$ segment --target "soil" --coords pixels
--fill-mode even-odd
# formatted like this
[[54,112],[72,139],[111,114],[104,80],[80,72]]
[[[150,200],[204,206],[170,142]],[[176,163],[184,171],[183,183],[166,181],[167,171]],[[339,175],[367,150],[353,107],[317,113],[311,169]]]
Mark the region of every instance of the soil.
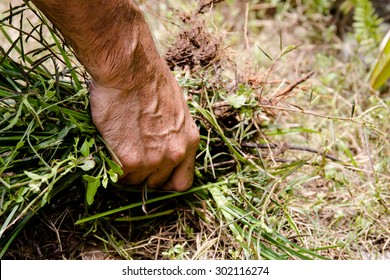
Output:
[[199,2],[198,10],[191,14],[184,14],[180,15],[181,19],[185,25],[189,26],[189,28],[183,31],[178,35],[175,43],[170,47],[166,53],[165,58],[168,63],[169,67],[173,70],[178,67],[182,69],[188,69],[192,70],[199,67],[206,67],[217,61],[220,53],[221,45],[221,38],[219,38],[207,31],[205,27],[205,21],[201,19],[201,16],[205,11],[223,0],[203,0]]

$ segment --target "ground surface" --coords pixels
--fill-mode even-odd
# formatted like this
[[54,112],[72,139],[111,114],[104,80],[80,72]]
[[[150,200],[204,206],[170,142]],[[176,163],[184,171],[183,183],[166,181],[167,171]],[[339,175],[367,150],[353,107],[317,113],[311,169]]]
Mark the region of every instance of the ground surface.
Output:
[[[86,212],[82,193],[75,188],[51,203],[53,207],[44,209],[19,236],[9,250],[6,258],[62,258],[103,259],[122,258],[145,259],[243,259],[264,258],[257,249],[241,250],[240,235],[247,242],[271,242],[253,230],[259,225],[264,232],[276,232],[291,241],[330,259],[390,259],[390,146],[389,142],[390,122],[390,93],[388,88],[380,92],[372,91],[367,81],[367,73],[378,52],[361,52],[347,25],[343,37],[339,37],[332,16],[322,14],[308,5],[289,6],[283,3],[273,4],[238,1],[227,1],[216,6],[204,6],[186,1],[152,1],[140,1],[159,47],[166,57],[188,96],[201,104],[206,103],[204,92],[216,96],[211,105],[216,121],[228,137],[237,143],[246,158],[255,162],[276,178],[273,185],[263,178],[264,174],[229,155],[213,122],[191,107],[204,137],[204,145],[209,148],[201,149],[197,158],[198,176],[193,188],[201,188],[210,183],[228,182],[209,189],[200,190],[188,195],[170,198],[148,206],[151,214],[166,213],[160,217],[121,221],[116,218],[144,216],[141,207],[126,211],[94,224],[74,225],[74,221],[91,214],[142,201],[140,192],[104,191],[99,205]],[[221,210],[217,189],[231,206],[230,216]],[[246,107],[256,108],[256,114],[247,116]],[[8,5],[6,1],[0,1],[0,11]],[[300,258],[293,254],[287,254],[286,258]],[[245,220],[249,216],[255,218],[256,222]],[[150,194],[154,198],[166,194]],[[243,89],[238,85],[244,85],[252,90]],[[255,140],[263,146],[253,146]],[[237,227],[244,229],[237,235]]]

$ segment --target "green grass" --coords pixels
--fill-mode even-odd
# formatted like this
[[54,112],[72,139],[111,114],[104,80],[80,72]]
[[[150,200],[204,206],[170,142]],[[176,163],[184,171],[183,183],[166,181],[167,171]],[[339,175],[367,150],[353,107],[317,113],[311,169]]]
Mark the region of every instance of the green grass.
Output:
[[[275,5],[278,15],[267,20],[258,16],[265,11],[251,2],[246,21],[245,8],[239,12],[235,3],[228,1],[206,17],[224,38],[223,44],[227,46],[212,67],[204,67],[192,71],[176,70],[175,74],[189,100],[188,105],[201,133],[201,140],[196,160],[196,175],[193,188],[183,193],[169,193],[128,188],[115,183],[117,167],[110,158],[90,119],[88,108],[87,76],[59,36],[45,24],[30,23],[29,10],[24,6],[14,8],[12,25],[8,19],[2,21],[0,43],[8,48],[0,48],[0,245],[2,258],[87,259],[91,258],[154,259],[347,259],[380,258],[388,255],[390,238],[389,201],[390,193],[389,96],[385,89],[381,94],[370,89],[368,80],[369,68],[359,50],[347,57],[341,57],[340,42],[335,36],[333,26],[326,24],[329,16],[311,8],[309,3],[297,8],[281,3]],[[148,16],[152,26],[170,25],[170,21],[185,27],[173,14],[163,13],[164,25],[159,25],[158,17]],[[309,28],[303,30],[296,18],[297,11],[308,11],[301,19]],[[320,39],[314,27],[319,21],[324,34],[334,34]],[[274,27],[280,17],[280,37],[274,35]],[[156,1],[161,11],[170,11],[163,1]],[[376,57],[374,48],[369,54],[364,46],[364,58]],[[163,36],[168,31],[155,27],[156,36]],[[247,38],[235,29],[239,26],[248,31]],[[229,21],[223,15],[229,10],[234,10]],[[356,42],[346,40],[344,47]],[[314,77],[304,76],[314,70]]]

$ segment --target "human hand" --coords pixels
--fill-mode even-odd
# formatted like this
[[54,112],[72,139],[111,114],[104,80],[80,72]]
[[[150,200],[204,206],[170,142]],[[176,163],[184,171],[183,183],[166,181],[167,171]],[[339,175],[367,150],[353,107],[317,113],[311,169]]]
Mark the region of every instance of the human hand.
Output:
[[132,185],[139,185],[145,182],[149,188],[160,188],[164,190],[183,191],[190,188],[193,180],[195,156],[199,141],[199,132],[190,114],[182,92],[175,79],[164,62],[159,66],[159,70],[152,79],[145,77],[136,83],[130,83],[124,87],[110,88],[95,84],[91,85],[91,109],[93,121],[99,131],[112,151],[119,160],[123,171],[122,182]]

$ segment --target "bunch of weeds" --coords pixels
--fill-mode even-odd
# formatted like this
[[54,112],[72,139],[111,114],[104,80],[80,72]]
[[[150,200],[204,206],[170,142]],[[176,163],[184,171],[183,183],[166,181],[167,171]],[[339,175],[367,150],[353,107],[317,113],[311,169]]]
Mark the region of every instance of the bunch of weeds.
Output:
[[[231,259],[321,259],[330,251],[349,246],[337,238],[330,242],[316,242],[313,224],[300,218],[318,210],[315,205],[309,209],[306,204],[296,205],[295,194],[310,182],[333,176],[335,181],[342,184],[337,172],[347,164],[358,170],[359,164],[346,142],[337,146],[343,161],[330,154],[331,145],[324,145],[323,149],[300,146],[289,138],[290,143],[280,141],[291,135],[308,135],[314,140],[320,129],[304,127],[281,128],[276,119],[282,115],[301,115],[304,120],[313,117],[322,120],[367,128],[366,133],[383,135],[373,124],[369,112],[358,111],[359,115],[350,110],[347,116],[335,117],[312,110],[320,94],[300,85],[313,75],[309,71],[294,82],[274,82],[270,78],[282,59],[296,49],[293,45],[283,48],[282,42],[279,56],[275,59],[261,50],[271,60],[270,67],[261,75],[233,80],[222,76],[216,60],[199,71],[179,70],[176,75],[188,98],[190,110],[201,132],[201,141],[196,161],[196,175],[193,188],[183,193],[168,193],[115,187],[117,166],[110,158],[89,117],[87,88],[83,72],[58,35],[44,23],[31,26],[33,31],[26,33],[24,24],[17,27],[12,18],[28,10],[28,5],[12,8],[10,17],[3,19],[4,36],[8,38],[6,28],[14,28],[20,35],[17,40],[10,39],[10,47],[2,51],[0,69],[2,102],[0,107],[2,113],[0,141],[5,141],[0,153],[5,169],[0,173],[2,197],[1,221],[3,233],[1,238],[2,256],[20,231],[29,233],[33,216],[50,213],[56,233],[60,256],[70,258],[87,258],[97,250],[103,252],[103,258]],[[57,229],[58,223],[66,213],[60,206],[65,200],[72,217],[68,222],[82,241],[70,254],[64,250],[66,232]],[[310,100],[308,108],[286,102],[287,98],[298,93],[302,94]],[[25,51],[25,39],[36,40],[38,47],[30,53]],[[67,197],[75,193],[77,200],[69,203]],[[10,57],[16,52],[19,56],[18,62]],[[47,29],[50,40],[43,35]],[[379,180],[386,178],[379,174]],[[107,190],[97,187],[106,186]]]
[[[16,7],[12,7],[1,21],[0,30],[5,41],[9,43],[7,48],[0,47],[0,182],[1,189],[0,212],[0,224],[1,256],[3,256],[11,243],[28,222],[31,217],[50,202],[52,198],[63,190],[76,187],[84,191],[82,177],[88,181],[87,196],[87,204],[92,204],[97,188],[100,184],[106,187],[110,178],[113,182],[117,181],[119,166],[109,158],[103,143],[97,135],[88,111],[88,92],[86,84],[82,82],[83,76],[71,61],[73,57],[53,30],[44,21],[34,26],[24,15],[29,11],[33,11],[26,3]],[[35,45],[34,49],[27,52],[25,46]],[[17,39],[12,39],[11,34],[18,34]],[[19,59],[12,58],[18,55]],[[15,22],[17,17],[20,22]]]

